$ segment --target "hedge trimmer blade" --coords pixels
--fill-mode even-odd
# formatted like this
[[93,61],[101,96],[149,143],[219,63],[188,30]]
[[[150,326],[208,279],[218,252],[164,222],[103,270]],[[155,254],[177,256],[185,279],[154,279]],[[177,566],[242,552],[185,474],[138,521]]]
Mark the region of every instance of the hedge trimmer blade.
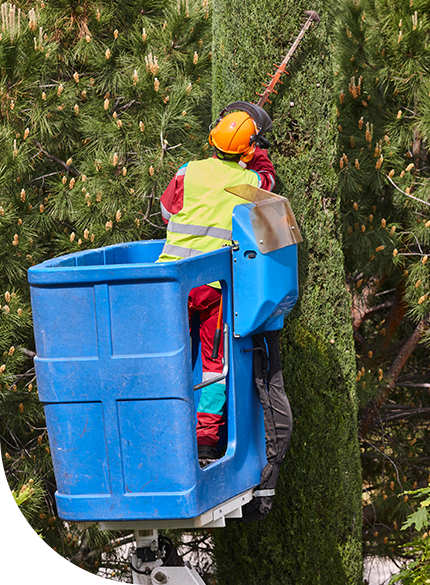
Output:
[[305,13],[308,18],[296,39],[295,39],[283,61],[279,66],[275,64],[274,65],[277,69],[276,73],[273,75],[269,73],[268,75],[272,78],[269,84],[262,84],[266,89],[262,94],[257,92],[260,98],[257,105],[261,107],[268,101],[270,103],[269,97],[270,93],[278,93],[273,89],[277,83],[282,83],[280,80],[281,74],[285,72],[285,68],[293,55],[306,32],[311,26],[313,22],[319,23],[320,19],[318,14],[314,11],[306,11]]

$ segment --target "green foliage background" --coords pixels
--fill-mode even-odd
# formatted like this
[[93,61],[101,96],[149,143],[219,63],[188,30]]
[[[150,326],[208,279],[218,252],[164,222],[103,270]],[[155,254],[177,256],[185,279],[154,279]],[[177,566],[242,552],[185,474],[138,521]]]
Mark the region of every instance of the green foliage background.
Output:
[[[350,300],[346,289],[339,225],[339,203],[334,195],[337,176],[333,167],[337,126],[333,95],[333,65],[331,57],[330,21],[325,3],[316,1],[312,7],[321,15],[321,24],[305,36],[301,50],[272,105],[267,108],[274,121],[270,152],[277,174],[276,192],[289,198],[304,239],[299,248],[300,299],[287,320],[282,335],[284,379],[294,418],[294,429],[290,448],[284,462],[272,512],[264,521],[253,525],[234,524],[215,534],[219,584],[224,585],[326,584],[341,585],[361,583],[361,483],[357,428],[357,403],[355,393],[355,354],[352,334]],[[269,0],[258,3],[219,0],[214,7],[214,115],[226,104],[235,100],[257,101],[255,93],[273,70],[272,63],[279,63],[304,22],[309,5],[303,1],[279,3]]]

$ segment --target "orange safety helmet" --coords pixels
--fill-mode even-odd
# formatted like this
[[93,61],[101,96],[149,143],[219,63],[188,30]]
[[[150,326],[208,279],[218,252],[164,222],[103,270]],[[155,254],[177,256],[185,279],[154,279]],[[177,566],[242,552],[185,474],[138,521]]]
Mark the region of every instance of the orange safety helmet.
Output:
[[263,138],[262,133],[272,130],[272,123],[268,114],[259,106],[245,102],[234,102],[226,107],[221,113],[209,135],[209,143],[215,147],[219,158],[229,160],[235,159],[239,155],[242,162],[247,162],[251,160],[253,156],[257,145],[267,148],[269,145],[268,141]]
[[221,120],[210,133],[209,138],[209,143],[222,153],[230,155],[236,155],[241,154],[241,160],[251,160],[256,148],[255,142],[251,142],[251,137],[259,133],[255,122],[250,115],[242,111],[232,112],[223,117]]

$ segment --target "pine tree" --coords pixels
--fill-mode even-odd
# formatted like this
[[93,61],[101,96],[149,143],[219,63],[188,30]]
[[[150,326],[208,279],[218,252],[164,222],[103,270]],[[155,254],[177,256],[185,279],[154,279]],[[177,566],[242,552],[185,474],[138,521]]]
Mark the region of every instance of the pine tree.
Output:
[[340,0],[335,8],[336,25],[335,44],[338,96],[337,107],[339,140],[338,162],[339,180],[338,187],[342,203],[345,260],[353,303],[354,332],[357,346],[357,385],[362,407],[360,433],[363,451],[362,456],[365,487],[364,536],[365,552],[396,556],[401,552],[398,547],[409,535],[398,530],[411,509],[411,502],[404,490],[427,484],[429,440],[427,411],[430,405],[427,391],[429,364],[426,348],[430,339],[429,306],[430,283],[428,259],[430,239],[430,215],[428,153],[430,103],[428,75],[430,70],[429,37],[429,1],[405,0]]
[[115,554],[110,535],[92,529],[83,534],[55,518],[54,477],[42,407],[39,403],[33,363],[34,349],[30,303],[26,276],[27,268],[53,256],[125,241],[165,237],[157,200],[182,162],[207,156],[207,128],[211,119],[211,14],[208,0],[138,0],[131,2],[78,0],[74,3],[64,0],[6,3],[1,5],[0,63],[0,427],[3,461],[11,489],[29,496],[21,504],[22,511],[50,545],[60,553],[94,573],[101,569],[103,548],[108,547],[104,564],[123,572],[124,561]]

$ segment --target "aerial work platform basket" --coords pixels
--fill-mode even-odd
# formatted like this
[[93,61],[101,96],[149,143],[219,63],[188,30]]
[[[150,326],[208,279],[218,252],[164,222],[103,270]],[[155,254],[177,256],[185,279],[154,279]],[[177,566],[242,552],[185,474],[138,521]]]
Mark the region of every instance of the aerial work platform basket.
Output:
[[[166,263],[156,263],[165,240],[140,241],[85,251],[53,259],[33,267],[29,271],[37,355],[35,359],[39,396],[44,406],[57,486],[56,500],[59,516],[65,520],[106,522],[191,519],[257,486],[266,462],[262,408],[254,387],[252,369],[252,333],[280,329],[285,315],[291,310],[298,296],[296,243],[270,251],[261,251],[252,224],[252,204],[236,206],[233,217],[233,246],[192,258]],[[202,381],[198,336],[194,336],[191,344],[187,308],[188,295],[191,288],[214,282],[221,281],[228,360],[226,418],[224,443],[225,455],[203,469],[199,466],[195,428],[198,397],[194,387]]]

